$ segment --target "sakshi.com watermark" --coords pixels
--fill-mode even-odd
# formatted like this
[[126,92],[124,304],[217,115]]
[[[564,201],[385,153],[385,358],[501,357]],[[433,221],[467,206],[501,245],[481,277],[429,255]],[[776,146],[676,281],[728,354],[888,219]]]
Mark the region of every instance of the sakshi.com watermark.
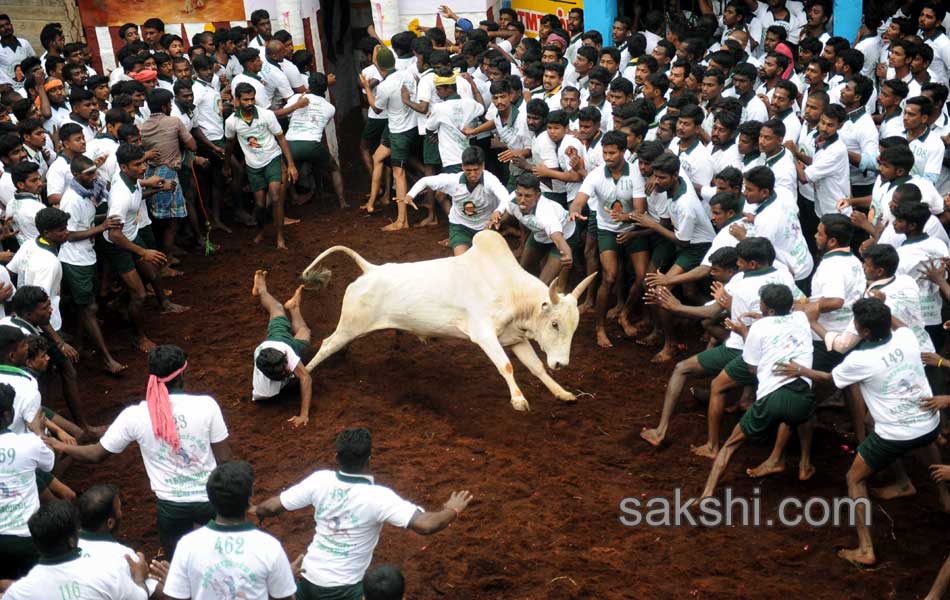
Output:
[[701,499],[684,495],[678,487],[671,497],[658,496],[646,498],[626,497],[620,503],[620,522],[626,527],[703,527],[710,528],[726,526],[753,527],[795,527],[805,525],[813,527],[853,527],[862,521],[870,528],[872,516],[871,504],[867,498],[836,497],[832,498],[812,497],[804,499],[796,497],[785,497],[780,500],[775,513],[765,513],[760,488],[754,488],[751,497],[734,494],[732,488],[726,487],[722,497],[709,497]]

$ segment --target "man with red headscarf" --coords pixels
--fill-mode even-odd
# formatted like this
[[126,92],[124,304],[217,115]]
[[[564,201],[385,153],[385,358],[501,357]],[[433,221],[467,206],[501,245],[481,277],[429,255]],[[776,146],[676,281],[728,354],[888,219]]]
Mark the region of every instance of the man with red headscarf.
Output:
[[159,345],[148,353],[149,377],[145,401],[125,408],[96,444],[70,446],[55,440],[45,440],[52,449],[85,462],[98,463],[125,450],[133,441],[138,444],[152,489],[157,497],[158,531],[161,544],[167,557],[171,558],[179,539],[193,530],[195,525],[203,525],[215,517],[215,511],[208,500],[206,485],[209,476],[216,466],[231,459],[227,428],[218,404],[211,396],[184,393],[184,372],[187,368],[187,356],[181,348],[173,345]]

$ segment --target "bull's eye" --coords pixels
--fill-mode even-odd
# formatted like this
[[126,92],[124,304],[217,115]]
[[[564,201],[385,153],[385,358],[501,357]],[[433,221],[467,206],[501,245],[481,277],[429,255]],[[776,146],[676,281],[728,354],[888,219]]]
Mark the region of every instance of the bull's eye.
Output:
[[559,325],[558,322],[554,321],[552,323],[552,327],[554,330],[558,330],[559,329]]

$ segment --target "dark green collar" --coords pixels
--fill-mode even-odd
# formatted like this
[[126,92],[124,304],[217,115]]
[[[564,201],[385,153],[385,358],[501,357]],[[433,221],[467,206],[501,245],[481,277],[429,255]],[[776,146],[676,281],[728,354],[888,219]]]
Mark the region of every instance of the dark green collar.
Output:
[[825,149],[835,143],[839,138],[837,133],[832,136],[823,142],[820,149]]
[[45,250],[51,253],[55,256],[58,255],[58,248],[51,245],[44,237],[41,236],[36,238],[36,243],[37,247]]
[[256,105],[252,107],[253,111],[253,114],[250,120],[246,120],[244,114],[242,110],[238,109],[237,114],[239,119],[249,125],[255,120],[259,117],[258,110]]
[[259,74],[260,73],[252,73],[245,70],[243,73],[245,75],[260,82],[264,82]]
[[774,267],[771,266],[744,272],[744,276],[745,278],[763,275],[775,272],[776,270]]
[[96,139],[108,139],[117,142],[118,140],[106,132],[104,132],[96,135]]
[[725,151],[735,144],[735,136],[726,141],[726,142],[722,144],[717,146],[714,143],[714,151]]
[[758,205],[755,210],[755,214],[761,213],[764,209],[773,204],[777,197],[773,190],[773,192],[768,199]]
[[863,106],[847,114],[849,119],[852,123],[857,122],[857,120],[864,115],[867,110]]
[[0,365],[0,373],[3,373],[18,376],[25,377],[29,379],[34,379],[25,371],[17,367],[10,365]]
[[79,548],[75,548],[64,554],[50,557],[41,557],[38,562],[40,565],[56,565],[61,564],[75,560],[81,557],[81,551]]
[[347,474],[337,470],[336,476],[339,481],[354,484],[364,484],[373,485],[374,483],[373,477],[369,475],[355,474]]
[[678,177],[677,182],[678,180],[677,191],[670,197],[671,201],[676,201],[686,193],[686,189],[687,183],[682,177]]
[[889,342],[892,338],[892,334],[890,332],[885,339],[874,341],[865,340],[860,343],[856,348],[858,350],[863,350],[870,349],[881,346]]
[[886,122],[902,115],[902,111],[899,106],[896,111],[889,115],[885,114],[882,122]]
[[765,159],[765,166],[771,168],[784,157],[786,151],[784,147],[781,147],[780,151],[774,155],[770,157],[767,156]]
[[615,183],[620,179],[624,177],[629,176],[630,172],[630,164],[624,161],[621,171],[620,178],[614,179],[613,175],[610,169],[606,164],[604,167],[604,171],[606,179],[607,178]]
[[888,187],[887,186],[887,191],[890,191],[890,189],[895,188],[911,180],[911,175],[907,175],[902,177],[896,178],[888,182],[886,182]]
[[207,528],[218,532],[235,532],[252,531],[256,529],[255,525],[249,522],[244,522],[233,524],[220,524],[215,520],[211,520],[206,525]]
[[743,158],[743,164],[748,165],[759,157],[761,153],[757,150],[746,154]]
[[902,245],[906,245],[921,242],[929,238],[929,235],[925,233],[921,233],[912,237],[908,235]]
[[123,183],[128,187],[130,191],[134,193],[138,188],[138,182],[130,178],[123,173],[120,173],[120,177]]
[[775,118],[780,119],[778,120],[783,120],[791,114],[793,113],[793,109],[791,107],[783,111],[775,114]]
[[477,182],[473,186],[469,183],[464,173],[461,174],[459,178],[459,183],[464,184],[470,191],[473,190],[480,185],[484,184],[484,170],[483,173]]
[[700,141],[697,136],[687,147],[685,150],[680,150],[680,154],[685,153],[688,155],[699,145]]
[[81,529],[79,533],[80,540],[95,541],[100,541],[117,542],[111,533],[112,532],[95,532]]

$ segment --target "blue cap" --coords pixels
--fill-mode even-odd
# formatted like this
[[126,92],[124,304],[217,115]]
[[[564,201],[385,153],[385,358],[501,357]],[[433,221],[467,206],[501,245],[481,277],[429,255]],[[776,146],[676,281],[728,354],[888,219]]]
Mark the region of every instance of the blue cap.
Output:
[[474,27],[471,21],[466,18],[461,18],[456,23],[456,27],[460,29],[464,32],[470,32]]

